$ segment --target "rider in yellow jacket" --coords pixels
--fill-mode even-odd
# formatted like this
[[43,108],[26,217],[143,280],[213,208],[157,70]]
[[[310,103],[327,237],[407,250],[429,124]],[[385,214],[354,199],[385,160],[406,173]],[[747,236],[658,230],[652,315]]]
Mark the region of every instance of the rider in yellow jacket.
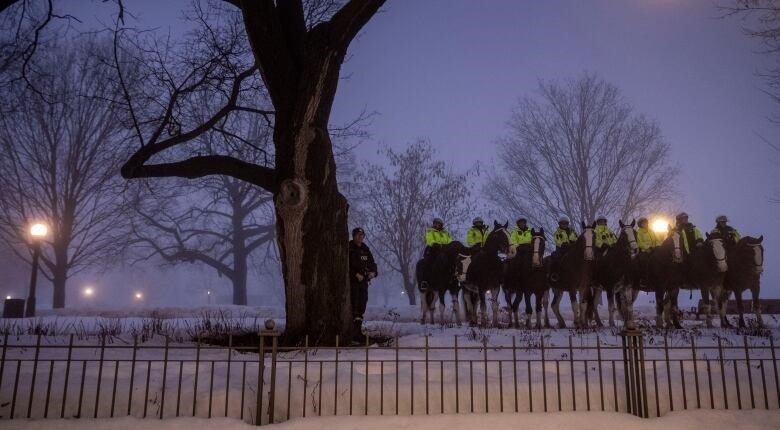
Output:
[[699,246],[703,245],[703,238],[700,230],[693,224],[688,221],[689,218],[687,213],[682,212],[676,216],[676,223],[675,228],[680,234],[683,244],[683,248],[686,255],[690,255],[692,251],[693,246]]
[[435,218],[432,223],[432,227],[427,230],[425,236],[426,245],[429,247],[437,245],[444,245],[448,244],[452,242],[452,238],[450,234],[444,228],[444,221],[440,218]]
[[594,229],[594,244],[596,248],[600,248],[604,246],[610,247],[617,243],[617,237],[614,233],[608,226],[606,217],[602,216],[598,216],[596,220],[596,225]]
[[647,218],[641,217],[638,221],[638,227],[636,231],[636,239],[638,248],[640,252],[645,253],[650,252],[654,248],[660,245],[660,243],[654,231],[649,228]]
[[565,249],[576,242],[578,237],[577,233],[573,229],[569,227],[569,219],[565,217],[561,217],[559,220],[558,227],[554,234],[554,240],[557,249]]
[[467,246],[472,247],[476,246],[480,247],[484,246],[486,240],[489,233],[487,226],[484,225],[484,221],[480,217],[476,217],[473,221],[473,226],[467,231],[466,240]]
[[510,238],[510,245],[527,245],[531,244],[532,240],[532,235],[531,231],[528,227],[526,218],[522,217],[516,221],[516,227],[511,231]]

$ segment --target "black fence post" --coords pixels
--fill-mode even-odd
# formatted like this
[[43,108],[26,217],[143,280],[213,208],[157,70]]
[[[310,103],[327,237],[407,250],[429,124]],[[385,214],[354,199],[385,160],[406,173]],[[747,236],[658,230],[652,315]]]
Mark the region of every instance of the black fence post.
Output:
[[646,382],[644,362],[644,358],[643,335],[641,331],[636,329],[626,329],[621,332],[625,378],[626,404],[628,412],[639,417],[648,418],[648,413]]
[[270,385],[268,403],[268,414],[269,424],[273,423],[274,419],[275,386],[277,351],[277,341],[279,333],[275,328],[275,322],[272,318],[265,321],[265,329],[259,332],[258,382],[257,395],[257,403],[255,425],[262,425],[262,414],[264,382],[265,358],[265,343],[266,339],[271,339],[271,364]]

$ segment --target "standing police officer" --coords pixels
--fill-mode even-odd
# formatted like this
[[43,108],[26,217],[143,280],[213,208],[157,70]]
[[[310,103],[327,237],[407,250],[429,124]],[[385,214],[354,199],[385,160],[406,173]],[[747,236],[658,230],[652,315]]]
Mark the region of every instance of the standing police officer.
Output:
[[368,289],[369,281],[377,276],[377,267],[372,254],[368,246],[364,243],[365,233],[362,228],[357,227],[352,230],[352,235],[353,239],[349,242],[349,275],[351,291],[351,300],[353,320],[353,325],[352,330],[353,338],[359,338],[362,334],[362,328],[363,316],[365,312],[368,298]]

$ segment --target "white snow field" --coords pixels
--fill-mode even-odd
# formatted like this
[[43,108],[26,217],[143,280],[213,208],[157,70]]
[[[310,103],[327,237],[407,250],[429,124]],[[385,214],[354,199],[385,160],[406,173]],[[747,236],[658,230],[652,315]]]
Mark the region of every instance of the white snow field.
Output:
[[[619,329],[537,330],[420,325],[418,307],[369,310],[365,328],[373,335],[391,336],[390,346],[277,349],[274,356],[270,341],[265,348],[260,423],[289,428],[331,427],[342,428],[467,428],[494,426],[500,428],[604,428],[605,424],[629,428],[744,428],[780,428],[780,403],[778,318],[765,314],[765,330],[750,323],[748,331],[703,328],[703,321],[685,320],[685,330],[660,331],[647,325],[653,316],[650,308],[639,309],[644,335],[644,362],[635,375],[646,382],[646,410],[653,419],[644,420],[627,415],[626,381],[636,377],[626,371]],[[191,310],[172,308],[140,311],[127,318],[120,312],[76,312],[19,320],[1,320],[0,428],[44,428],[118,428],[239,427],[257,421],[258,363],[257,347],[245,351],[192,342],[191,338],[240,329],[256,332],[268,317],[282,322],[279,309],[223,306]],[[196,418],[223,418],[214,422]]]
[[[480,429],[503,430],[604,430],[608,429],[637,430],[761,430],[780,429],[780,411],[751,410],[747,411],[692,410],[672,413],[660,418],[644,419],[621,413],[594,412],[520,413],[422,416],[370,417],[329,417],[296,419],[284,423],[262,426],[269,430],[318,430],[327,429],[350,430],[421,430],[471,430]],[[221,418],[204,419],[200,418],[179,418],[160,420],[142,420],[132,416],[112,419],[46,420],[16,420],[2,423],[2,427],[11,430],[122,430],[133,429],[156,430],[250,430],[258,427],[235,419]]]

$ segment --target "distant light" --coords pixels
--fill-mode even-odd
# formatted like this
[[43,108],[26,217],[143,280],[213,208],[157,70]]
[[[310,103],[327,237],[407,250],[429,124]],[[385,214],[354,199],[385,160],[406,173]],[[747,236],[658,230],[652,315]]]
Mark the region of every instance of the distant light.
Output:
[[143,298],[143,294],[139,292],[137,292],[136,294],[135,292],[135,297],[137,300],[141,300]]
[[8,300],[12,299],[12,296],[8,295],[6,297],[7,301]]
[[30,229],[30,233],[32,237],[38,239],[46,236],[48,232],[48,228],[45,224],[41,223],[36,223],[31,225]]
[[669,222],[666,220],[662,218],[658,218],[653,220],[651,227],[654,232],[659,233],[664,233],[664,234],[668,232]]
[[401,295],[404,295],[405,293],[405,291],[401,291]]
[[94,293],[94,289],[91,287],[86,287],[83,292],[85,296],[92,296]]
[[210,295],[211,293],[211,292],[209,289],[207,292],[207,295]]

